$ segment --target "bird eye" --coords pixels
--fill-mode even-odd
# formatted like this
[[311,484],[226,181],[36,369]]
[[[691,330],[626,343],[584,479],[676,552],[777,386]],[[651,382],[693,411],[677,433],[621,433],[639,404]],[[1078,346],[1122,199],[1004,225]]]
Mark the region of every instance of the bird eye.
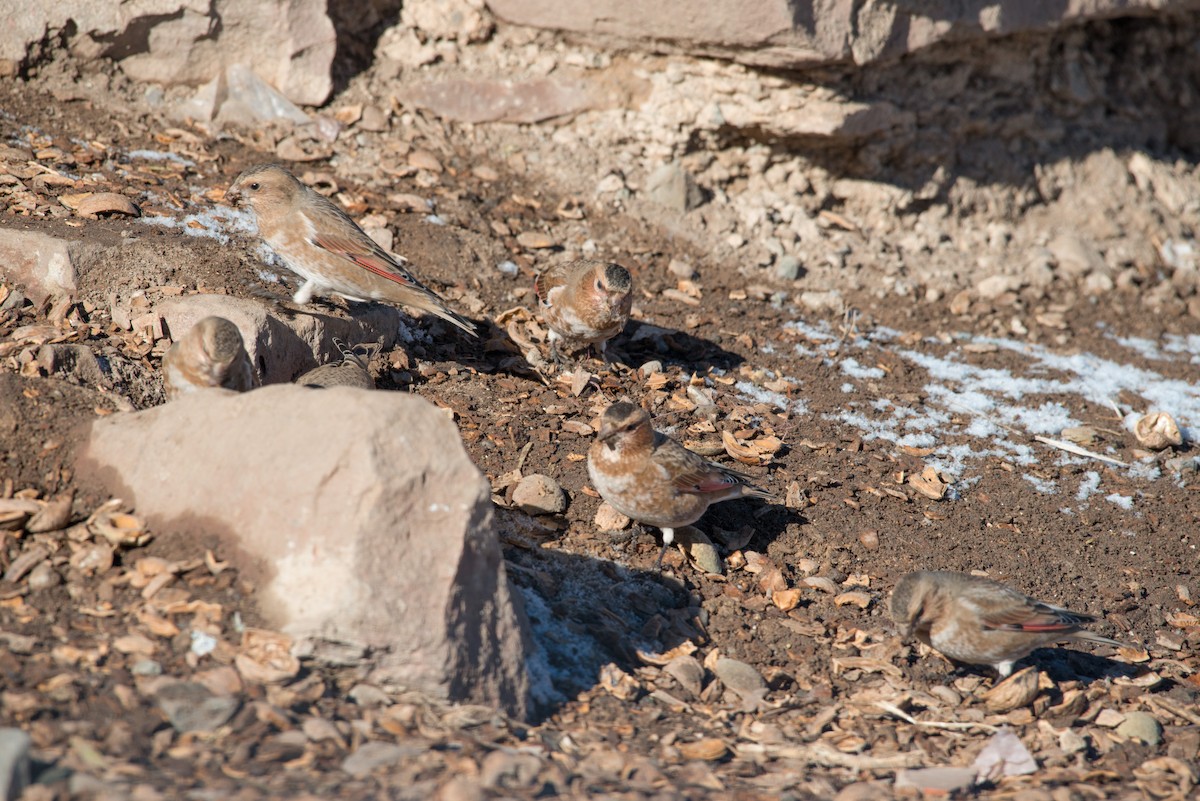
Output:
[[638,422],[633,422],[626,425],[624,429],[626,431],[633,432],[638,426]]
[[596,279],[594,286],[597,291],[604,291],[604,287],[600,279]]
[[253,191],[257,191],[260,187],[260,182],[253,182],[249,184],[249,188]]

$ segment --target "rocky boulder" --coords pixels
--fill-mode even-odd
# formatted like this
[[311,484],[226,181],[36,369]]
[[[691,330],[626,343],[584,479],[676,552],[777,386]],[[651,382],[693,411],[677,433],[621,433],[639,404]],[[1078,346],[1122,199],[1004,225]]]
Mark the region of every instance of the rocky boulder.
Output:
[[9,228],[0,228],[0,278],[18,285],[35,304],[41,304],[48,296],[73,296],[77,288],[77,276],[70,244],[65,240],[34,231],[26,231]]
[[0,34],[0,75],[9,74],[58,45],[66,45],[79,59],[110,58],[118,62],[132,79],[171,85],[199,85],[215,78],[228,63],[245,64],[294,103],[314,105],[323,104],[332,90],[331,66],[336,46],[334,27],[326,12],[326,0],[257,0],[251,3],[234,0],[125,0],[121,2],[97,2],[93,0],[62,0],[30,3],[26,0],[0,0],[0,18],[7,21]]
[[96,420],[78,461],[80,473],[129,501],[161,537],[214,533],[228,543],[222,557],[231,558],[256,587],[258,607],[269,625],[311,645],[327,641],[362,646],[379,655],[372,681],[421,690],[441,698],[496,705],[517,718],[529,714],[528,624],[507,578],[493,523],[489,484],[469,460],[451,419],[415,395],[344,388],[316,389],[280,384],[240,394],[211,390],[189,395],[162,407]]
[[856,2],[817,2],[813,0],[760,0],[751,4],[738,0],[714,0],[699,7],[691,0],[665,0],[650,4],[637,0],[487,0],[488,7],[502,20],[516,24],[569,31],[603,42],[729,57],[744,63],[775,67],[809,67],[841,62],[866,63],[913,52],[944,41],[961,41],[1058,27],[1085,19],[1158,14],[1170,9],[1189,10],[1200,5],[1196,0],[1069,0],[1059,3],[963,3],[946,0],[900,0]]

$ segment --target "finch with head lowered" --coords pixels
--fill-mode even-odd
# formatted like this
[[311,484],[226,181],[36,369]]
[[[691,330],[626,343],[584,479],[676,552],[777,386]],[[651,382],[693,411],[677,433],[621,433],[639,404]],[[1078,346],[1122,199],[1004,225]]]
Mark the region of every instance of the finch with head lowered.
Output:
[[240,332],[236,325],[227,319],[216,316],[210,316],[202,319],[173,343],[163,356],[162,369],[165,390],[168,400],[205,388],[221,388],[242,392],[252,389],[255,384],[255,375]]
[[1096,618],[1042,602],[995,581],[962,573],[945,571],[918,571],[906,575],[897,583],[890,600],[890,615],[900,626],[904,637],[913,636],[951,659],[969,664],[993,666],[1004,678],[1012,673],[1014,663],[1038,648],[1071,639],[1089,641],[1124,648],[1122,643],[1083,629],[1084,624],[1094,622]]
[[336,337],[332,340],[340,355],[340,360],[332,361],[314,368],[296,379],[294,383],[308,387],[324,387],[347,386],[370,390],[375,390],[375,382],[368,369],[367,361],[341,340]]
[[632,279],[628,270],[619,264],[592,260],[582,260],[556,265],[536,276],[534,287],[542,317],[548,327],[551,353],[556,362],[560,362],[559,343],[570,354],[595,344],[605,358],[607,342],[621,332],[629,318],[632,302]]
[[276,164],[265,164],[248,168],[237,177],[225,195],[226,202],[235,205],[248,205],[255,213],[260,235],[290,269],[305,280],[292,299],[299,305],[307,304],[314,296],[338,295],[353,301],[375,301],[421,309],[445,320],[475,336],[474,325],[449,308],[440,297],[421,283],[410,270],[377,244],[337,205],[301,182],[285,168]]
[[660,527],[663,535],[663,547],[658,558],[660,562],[666,548],[674,539],[674,529],[696,522],[713,503],[745,497],[770,498],[767,491],[750,483],[747,475],[709,461],[653,428],[649,414],[631,403],[621,402],[611,406],[602,414],[600,429],[588,455],[588,471],[593,485],[603,499],[618,511],[637,522]]

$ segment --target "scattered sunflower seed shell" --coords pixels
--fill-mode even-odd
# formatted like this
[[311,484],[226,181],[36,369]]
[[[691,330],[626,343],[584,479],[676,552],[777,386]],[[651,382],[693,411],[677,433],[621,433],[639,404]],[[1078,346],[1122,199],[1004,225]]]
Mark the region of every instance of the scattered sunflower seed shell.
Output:
[[691,526],[686,526],[676,530],[676,535],[678,546],[694,567],[708,574],[724,574],[724,564],[713,542],[701,531]]
[[1033,667],[1027,667],[1009,677],[986,692],[983,696],[987,709],[994,713],[1005,713],[1026,706],[1032,702],[1039,692],[1039,677],[1037,669]]
[[1148,413],[1137,420],[1134,426],[1134,434],[1139,444],[1146,448],[1154,450],[1163,450],[1169,447],[1179,447],[1182,443],[1182,434],[1177,424],[1171,415],[1165,412],[1156,411]]

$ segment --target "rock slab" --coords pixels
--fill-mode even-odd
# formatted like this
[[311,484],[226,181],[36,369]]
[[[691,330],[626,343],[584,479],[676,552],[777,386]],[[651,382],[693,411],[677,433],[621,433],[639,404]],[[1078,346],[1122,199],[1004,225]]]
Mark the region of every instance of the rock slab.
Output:
[[15,73],[17,66],[34,61],[61,41],[78,59],[112,58],[134,80],[197,86],[216,77],[228,63],[245,64],[294,103],[319,105],[327,99],[333,87],[330,70],[336,47],[336,34],[324,0],[125,0],[111,3],[94,0],[61,0],[31,3],[27,0],[0,0],[0,19],[8,21],[0,35],[0,66]]
[[30,784],[32,767],[30,754],[31,742],[30,736],[22,730],[14,728],[1,728],[0,733],[0,801],[15,801]]
[[699,14],[694,0],[661,0],[652,4],[634,0],[487,0],[487,5],[501,20],[521,25],[570,31],[605,44],[636,45],[655,50],[727,57],[747,64],[797,68],[843,63],[865,64],[910,53],[944,42],[969,41],[1030,31],[1050,30],[1087,19],[1159,14],[1170,9],[1184,11],[1197,7],[1196,0],[1066,0],[1056,3],[964,3],[947,0],[866,0],[862,2],[817,2],[813,0],[709,0]]
[[158,408],[96,420],[78,463],[81,476],[130,501],[161,538],[207,532],[227,541],[227,554],[256,586],[258,606],[270,626],[302,640],[358,643],[380,655],[371,678],[376,684],[404,686],[451,700],[490,704],[519,719],[529,714],[528,623],[507,578],[493,524],[489,484],[469,460],[453,422],[435,407],[415,396],[393,392],[365,393],[342,387],[315,393],[300,386],[276,385],[241,394],[197,393]]
[[25,231],[8,228],[0,228],[0,277],[22,287],[26,296],[38,306],[48,297],[62,295],[73,295],[77,288],[77,277],[69,243],[65,240],[34,231]]

